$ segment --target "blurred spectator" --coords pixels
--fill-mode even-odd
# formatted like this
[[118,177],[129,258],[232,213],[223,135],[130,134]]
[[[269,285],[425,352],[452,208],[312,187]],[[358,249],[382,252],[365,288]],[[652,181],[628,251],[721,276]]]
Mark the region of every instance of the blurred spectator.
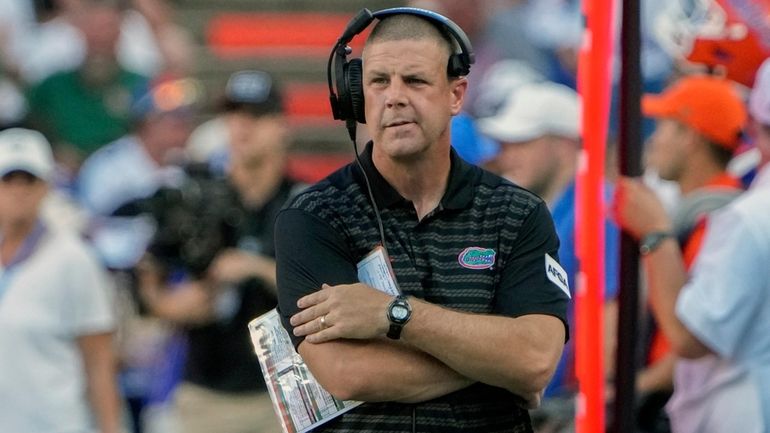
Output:
[[[80,201],[85,209],[96,218],[91,237],[106,264],[112,269],[129,269],[135,265],[144,252],[153,233],[153,227],[141,218],[135,218],[137,212],[129,205],[138,200],[150,197],[163,186],[172,186],[183,177],[179,165],[184,146],[192,128],[194,106],[198,100],[200,90],[196,80],[167,78],[158,80],[137,94],[131,106],[132,131],[96,152],[84,162],[79,174],[77,185]],[[107,221],[97,217],[110,217]]]
[[[577,55],[584,41],[583,33],[585,24],[580,0],[528,0],[523,3],[522,21],[526,40],[547,54],[549,66],[543,73],[551,80],[574,87],[577,70]],[[672,68],[672,60],[661,46],[653,31],[660,16],[670,12],[669,4],[679,1],[659,0],[647,0],[640,2],[641,22],[641,62],[644,86],[649,91],[657,90],[670,75]],[[619,22],[622,10],[619,4],[614,15],[615,22]],[[498,18],[503,22],[508,18],[502,13]],[[616,44],[616,53],[619,53],[619,45]],[[614,27],[619,31],[620,25]],[[615,73],[615,79],[620,77]]]
[[176,185],[184,177],[181,168],[175,164],[190,133],[194,107],[199,95],[197,80],[168,78],[158,80],[143,91],[137,92],[131,107],[132,131],[96,152],[83,163],[77,181],[80,203],[91,218],[87,233],[105,265],[114,270],[122,300],[121,359],[123,366],[121,374],[123,390],[130,405],[135,431],[141,431],[143,410],[146,405],[164,401],[175,380],[173,374],[174,358],[178,353],[173,331],[150,319],[136,316],[137,308],[133,305],[131,272],[145,251],[155,233],[155,223],[144,214],[143,202],[164,187]]
[[14,126],[22,120],[26,114],[26,102],[20,88],[13,47],[15,38],[23,24],[34,19],[31,5],[17,0],[0,0],[0,129]]
[[89,1],[77,15],[77,22],[86,40],[87,52],[85,60],[77,69],[56,73],[28,90],[28,97],[30,122],[52,139],[57,160],[74,176],[82,160],[102,146],[128,132],[130,124],[129,112],[132,92],[146,80],[142,77],[123,68],[116,60],[116,48],[120,32],[121,10],[110,2]]
[[770,14],[770,3],[764,0],[738,4],[730,0],[702,0],[698,1],[682,0],[652,0],[657,16],[652,29],[647,34],[654,36],[659,45],[663,49],[673,58],[678,74],[713,74],[725,77],[749,89],[752,87],[756,73],[762,63],[770,54],[770,41],[768,41],[768,22],[763,18]]
[[4,71],[0,70],[0,129],[5,129],[17,125],[21,123],[26,113],[26,102],[22,93],[16,83],[7,76]]
[[545,77],[522,60],[504,59],[493,64],[478,81],[477,96],[473,102],[473,107],[472,111],[476,117],[480,118],[492,116],[505,104],[507,96],[520,86],[529,83],[546,81]]
[[[489,31],[498,46],[504,47],[504,57],[524,60],[535,70],[549,80],[573,87],[576,74],[577,54],[583,32],[579,0],[524,0],[514,2],[507,8],[494,15],[489,24]],[[518,44],[511,44],[510,40],[526,40],[528,48],[523,56],[520,48],[510,48]],[[519,28],[516,33],[500,31],[505,28],[512,25]]]
[[225,173],[230,156],[229,142],[230,140],[226,117],[227,111],[223,110],[219,114],[197,126],[193,131],[186,146],[185,151],[187,159],[192,162],[207,164],[211,170],[215,171],[221,174]]
[[[508,96],[506,103],[496,116],[479,120],[479,130],[500,142],[500,152],[490,164],[490,169],[511,181],[537,194],[545,200],[552,214],[560,241],[559,260],[568,275],[571,290],[575,290],[579,266],[575,248],[575,178],[580,149],[579,96],[569,87],[550,82],[523,84]],[[574,372],[574,338],[567,343],[553,379],[546,389],[542,407],[533,414],[533,421],[540,424],[541,431],[560,431],[570,425],[574,416],[574,396],[578,389]],[[613,323],[616,312],[615,296],[618,284],[618,228],[609,221],[605,221],[605,315],[607,323]],[[609,375],[615,339],[615,332],[605,332],[605,366]],[[574,312],[571,306],[568,313],[571,329],[574,329]],[[605,196],[611,196],[611,186],[605,185]]]
[[1,47],[7,63],[24,83],[34,84],[57,72],[74,69],[87,58],[87,36],[80,31],[81,14],[96,4],[102,4],[119,9],[121,14],[116,52],[118,62],[127,70],[149,76],[153,76],[163,72],[183,73],[189,70],[192,62],[192,44],[188,32],[172,22],[173,10],[167,0],[0,0],[0,29],[4,30],[5,42]]
[[[726,173],[726,166],[739,142],[739,138],[747,117],[746,110],[732,81],[706,76],[688,76],[681,79],[660,95],[645,95],[642,106],[644,114],[657,119],[657,127],[649,142],[645,155],[647,166],[655,170],[663,180],[676,182],[682,194],[673,216],[673,235],[678,241],[682,250],[685,267],[689,269],[700,249],[705,232],[706,218],[709,213],[729,203],[742,192],[740,180]],[[642,398],[642,410],[647,414],[642,422],[649,426],[653,425],[653,414],[657,411],[662,416],[662,407],[673,388],[673,374],[675,357],[665,336],[653,325],[650,341],[646,348],[647,365],[638,375],[637,388]]]
[[621,180],[617,191],[616,212],[618,221],[629,234],[642,241],[642,249],[652,308],[660,327],[671,343],[672,350],[681,358],[676,365],[674,394],[667,407],[673,430],[679,433],[712,433],[728,431],[767,432],[770,425],[770,333],[770,276],[767,265],[770,260],[770,171],[770,63],[766,61],[760,69],[750,100],[750,131],[762,156],[760,170],[748,192],[709,216],[704,243],[688,277],[681,251],[671,234],[675,226],[653,193],[638,182],[630,179]]
[[450,126],[451,130],[450,141],[452,146],[463,159],[472,164],[482,166],[495,157],[499,151],[499,145],[495,141],[478,131],[477,123],[471,116],[464,112],[462,112],[452,118]]
[[740,181],[726,173],[726,167],[738,145],[746,122],[746,110],[739,94],[731,81],[709,76],[688,76],[681,79],[660,95],[645,95],[642,106],[644,114],[657,120],[657,126],[645,154],[646,165],[654,169],[662,179],[677,182],[681,191],[682,197],[674,219],[677,238],[682,242],[685,260],[688,265],[697,253],[702,238],[706,214],[726,204],[742,192]]
[[120,61],[127,69],[151,76],[157,75],[162,73],[183,74],[190,73],[194,59],[194,50],[192,36],[187,29],[177,25],[174,21],[174,9],[171,0],[130,0],[131,7],[125,9],[121,29],[121,37],[118,44],[118,57]]
[[[240,75],[235,73],[226,84],[224,97],[219,108],[220,113],[212,119],[202,124],[194,130],[186,147],[187,158],[191,161],[208,164],[213,171],[220,174],[226,174],[234,148],[244,148],[251,142],[283,142],[286,138],[268,137],[260,140],[257,134],[261,132],[257,120],[264,115],[282,111],[283,100],[276,96],[270,96],[269,100],[261,101],[257,104],[252,103],[254,98],[264,98],[258,94],[262,92],[276,91],[270,87],[249,89],[249,86],[273,86],[272,77],[260,71],[241,71]],[[265,79],[248,79],[261,76]]]
[[0,257],[3,269],[0,278],[0,382],[0,431],[19,433],[65,431],[119,433],[120,407],[116,386],[115,363],[112,340],[115,324],[111,286],[103,270],[82,241],[70,233],[55,230],[45,224],[39,216],[41,203],[48,190],[54,167],[50,146],[44,137],[35,131],[15,128],[0,132]]
[[25,85],[35,83],[56,72],[75,68],[83,61],[83,52],[76,47],[83,45],[83,38],[75,23],[76,5],[79,0],[0,0],[0,21],[5,34],[3,51],[6,67],[18,81]]
[[[664,12],[660,14],[652,33],[674,60],[678,73],[703,73],[720,75],[739,84],[740,89],[748,91],[752,87],[757,70],[763,61],[770,56],[769,26],[767,20],[757,18],[769,16],[770,2],[764,1],[747,2],[738,6],[731,0],[687,1],[686,0],[666,1]],[[738,148],[728,167],[728,172],[740,178],[746,187],[750,184],[756,172],[761,156],[749,137],[744,137],[749,139]]]
[[472,73],[468,75],[469,85],[465,98],[465,107],[473,117],[481,117],[482,113],[476,113],[476,99],[480,96],[479,91],[489,69],[501,59],[515,59],[525,64],[538,74],[547,76],[550,65],[547,53],[535,46],[525,33],[526,23],[526,1],[506,1],[484,0],[472,2],[464,0],[411,0],[408,5],[432,10],[445,16],[452,20],[465,31],[471,42],[475,56],[475,61]]
[[[261,71],[242,71],[231,75],[226,87],[226,101],[222,118],[227,134],[218,141],[227,145],[226,179],[219,179],[218,187],[210,186],[209,191],[218,190],[219,194],[202,198],[221,216],[218,221],[228,220],[220,232],[215,232],[205,238],[222,237],[220,244],[210,249],[214,256],[202,266],[188,260],[163,257],[159,252],[168,249],[151,247],[140,276],[141,293],[150,310],[160,317],[186,326],[189,348],[184,380],[176,392],[175,401],[183,431],[191,433],[206,432],[279,432],[280,428],[247,332],[248,322],[276,306],[276,291],[273,230],[275,216],[297,187],[285,174],[289,138],[280,92],[271,76]],[[188,275],[181,282],[169,280],[179,270]],[[236,200],[223,202],[227,190]]]

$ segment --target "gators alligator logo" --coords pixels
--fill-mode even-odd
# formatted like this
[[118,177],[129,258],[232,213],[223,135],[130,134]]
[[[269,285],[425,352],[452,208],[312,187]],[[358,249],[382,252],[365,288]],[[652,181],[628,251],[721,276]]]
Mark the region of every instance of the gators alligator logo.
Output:
[[496,253],[493,249],[477,247],[468,247],[459,254],[458,259],[459,264],[464,267],[470,269],[486,269],[490,268],[494,265]]

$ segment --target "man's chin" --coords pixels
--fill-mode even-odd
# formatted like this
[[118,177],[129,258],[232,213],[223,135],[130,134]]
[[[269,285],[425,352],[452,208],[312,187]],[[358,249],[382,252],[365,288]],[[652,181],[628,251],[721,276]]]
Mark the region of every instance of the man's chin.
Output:
[[426,152],[426,148],[423,146],[410,146],[408,147],[403,147],[391,150],[388,154],[390,158],[396,161],[403,163],[408,163],[416,161],[422,159]]

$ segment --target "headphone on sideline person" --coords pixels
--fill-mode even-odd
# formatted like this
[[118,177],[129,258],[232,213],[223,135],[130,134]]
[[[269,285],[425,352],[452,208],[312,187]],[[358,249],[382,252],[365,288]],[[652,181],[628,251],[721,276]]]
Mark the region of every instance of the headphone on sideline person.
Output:
[[446,71],[450,77],[466,76],[475,60],[470,41],[462,29],[449,19],[437,13],[423,9],[408,7],[387,8],[374,13],[365,8],[352,18],[332,49],[327,66],[327,76],[330,95],[330,101],[334,119],[344,120],[355,151],[355,159],[363,174],[379,230],[382,246],[387,250],[385,233],[379,209],[373,195],[369,178],[360,160],[355,138],[357,123],[365,123],[362,62],[361,58],[346,59],[352,50],[347,44],[357,35],[366,29],[375,18],[380,19],[395,15],[403,14],[414,15],[425,19],[437,27],[442,34],[454,40],[454,52],[450,55]]
[[450,77],[464,76],[468,74],[471,66],[474,62],[474,55],[470,41],[462,29],[449,19],[437,13],[424,9],[409,7],[398,7],[381,10],[373,13],[365,8],[352,18],[337,41],[331,52],[327,68],[327,73],[331,105],[334,119],[365,123],[364,98],[362,78],[362,62],[361,58],[346,59],[352,50],[347,44],[357,35],[366,29],[375,18],[382,19],[395,15],[403,14],[414,15],[425,19],[441,29],[454,40],[455,52],[449,57],[447,72]]

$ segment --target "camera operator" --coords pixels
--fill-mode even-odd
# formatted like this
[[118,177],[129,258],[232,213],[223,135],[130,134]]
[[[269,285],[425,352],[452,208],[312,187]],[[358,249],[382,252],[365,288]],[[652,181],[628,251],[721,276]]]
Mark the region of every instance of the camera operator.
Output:
[[[219,119],[226,128],[226,151],[225,178],[218,180],[232,191],[236,199],[232,209],[222,201],[226,194],[211,186],[198,188],[220,198],[204,198],[204,205],[220,214],[222,243],[205,268],[197,270],[192,264],[205,262],[190,254],[180,260],[165,260],[156,253],[170,249],[151,247],[139,268],[140,294],[153,314],[185,326],[188,334],[188,354],[183,382],[177,388],[174,399],[182,432],[279,432],[280,428],[264,383],[263,376],[252,349],[247,330],[247,322],[276,306],[276,293],[273,233],[273,223],[277,213],[298,187],[285,176],[288,129],[285,122],[281,97],[270,75],[260,71],[242,71],[232,75],[227,83],[224,109]],[[185,266],[187,277],[173,283],[174,264]],[[216,175],[209,174],[208,182],[216,182]],[[206,236],[213,243],[214,235]],[[165,230],[161,224],[159,235]]]

